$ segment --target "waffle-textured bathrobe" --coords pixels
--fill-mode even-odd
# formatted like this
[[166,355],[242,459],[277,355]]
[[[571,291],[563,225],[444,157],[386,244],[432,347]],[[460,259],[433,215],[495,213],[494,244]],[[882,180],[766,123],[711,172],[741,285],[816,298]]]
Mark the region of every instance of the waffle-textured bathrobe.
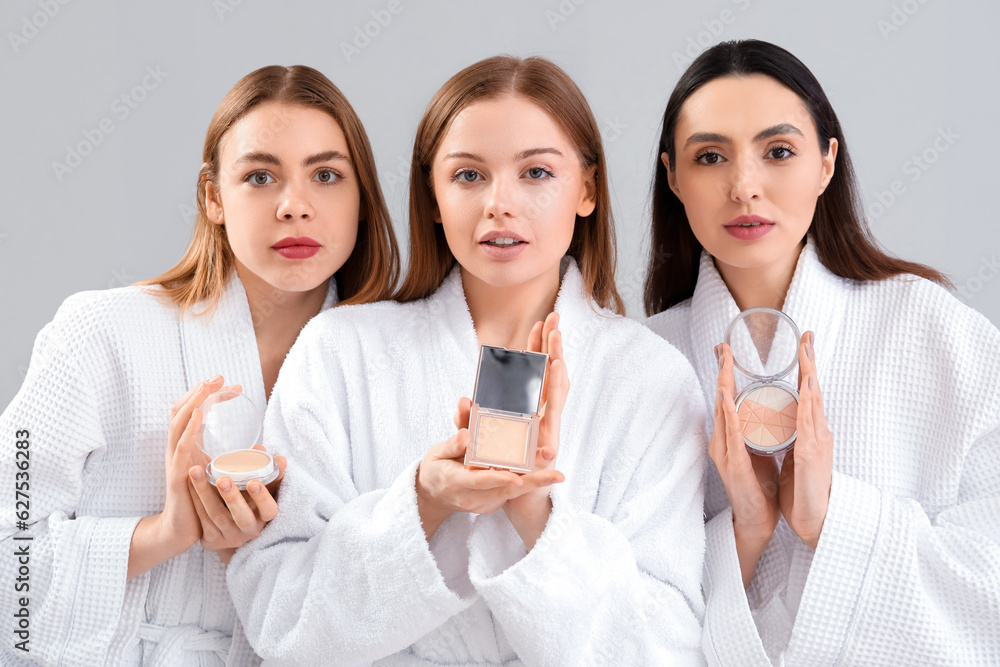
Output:
[[[706,496],[707,526],[705,652],[711,665],[766,665],[1000,665],[1000,333],[986,319],[931,282],[910,275],[877,282],[859,282],[836,277],[821,264],[810,241],[801,253],[783,308],[803,331],[814,330],[818,378],[834,442],[832,487],[828,512],[815,553],[781,521],[746,593],[742,586],[727,495],[713,464],[709,463]],[[718,371],[713,350],[738,308],[709,256],[703,253],[694,297],[648,320],[650,327],[685,352],[698,372],[711,415]]]
[[303,331],[283,365],[265,423],[265,445],[289,458],[276,517],[256,539],[237,551],[226,576],[249,639],[260,655],[286,665],[666,665],[700,663],[703,471],[706,447],[701,393],[691,367],[680,353],[636,322],[595,309],[585,297],[577,265],[568,262],[556,303],[571,386],[562,419],[557,467],[567,479],[552,489],[553,512],[543,533],[529,554],[501,509],[490,515],[453,514],[427,543],[418,517],[414,472],[428,448],[456,434],[452,420],[459,397],[472,394],[479,348],[457,265],[434,295],[421,301],[338,308],[315,318]]
[[[248,665],[257,661],[240,629],[225,583],[225,568],[216,555],[197,546],[137,577],[126,580],[130,540],[139,518],[161,512],[165,501],[165,458],[170,406],[196,383],[221,373],[228,384],[240,383],[258,407],[264,407],[264,388],[253,325],[244,289],[235,272],[213,316],[179,316],[177,308],[136,287],[81,293],[68,298],[37,338],[27,376],[18,394],[0,417],[0,480],[10,497],[1,506],[0,607],[6,620],[0,664],[19,663],[26,655],[14,648],[13,617],[20,596],[29,598],[29,657],[49,665],[224,665]],[[26,481],[30,507],[27,531],[16,529],[14,483]],[[28,592],[16,592],[14,585],[20,563],[13,553],[25,544],[30,548]],[[15,432],[28,430],[28,470],[17,469]],[[337,292],[330,288],[325,308],[333,304]]]

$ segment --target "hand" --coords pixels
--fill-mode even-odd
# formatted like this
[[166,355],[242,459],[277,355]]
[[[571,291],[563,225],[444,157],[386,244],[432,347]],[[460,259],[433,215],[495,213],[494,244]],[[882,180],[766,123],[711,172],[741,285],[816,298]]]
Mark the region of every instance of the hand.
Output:
[[724,485],[733,511],[734,531],[744,587],[749,586],[758,561],[768,544],[780,518],[778,495],[778,467],[774,458],[754,455],[747,450],[735,404],[735,386],[732,351],[728,344],[723,343],[715,348],[720,368],[717,383],[713,430],[708,450]]
[[166,497],[163,511],[159,514],[141,519],[133,534],[130,546],[127,576],[134,577],[184,552],[201,538],[201,525],[189,491],[187,470],[196,462],[199,451],[195,443],[196,435],[202,423],[202,414],[199,408],[207,397],[222,387],[223,377],[219,375],[192,388],[171,407],[165,458],[166,478]]
[[[246,491],[241,492],[228,476],[217,479],[217,486],[212,486],[208,479],[203,465],[192,466],[188,472],[192,482],[191,497],[200,521],[202,533],[201,544],[206,551],[216,552],[224,563],[228,564],[236,549],[259,535],[265,525],[277,515],[276,495],[287,465],[284,457],[278,455],[275,459],[279,469],[279,476],[266,486],[257,481],[248,482]],[[264,452],[264,447],[258,444],[254,448]]]
[[781,512],[789,526],[811,548],[816,549],[827,512],[832,482],[833,438],[826,420],[816,369],[813,332],[806,332],[802,337],[799,349],[799,401],[796,427],[797,431],[794,449],[786,453],[780,475],[780,504]]
[[549,314],[545,321],[536,323],[529,336],[528,350],[549,354],[548,370],[543,395],[535,461],[536,471],[534,475],[545,473],[545,477],[538,478],[540,483],[533,488],[509,499],[503,506],[505,513],[529,551],[541,535],[551,513],[550,489],[552,484],[564,481],[564,475],[554,468],[560,442],[561,414],[566,402],[570,386],[561,340],[561,334],[558,328],[559,316],[554,312]]

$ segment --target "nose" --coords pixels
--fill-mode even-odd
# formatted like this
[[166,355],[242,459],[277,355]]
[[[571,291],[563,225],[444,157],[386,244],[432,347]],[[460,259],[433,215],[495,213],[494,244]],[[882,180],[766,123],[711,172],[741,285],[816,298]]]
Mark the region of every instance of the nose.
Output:
[[762,196],[761,171],[755,160],[745,159],[737,162],[733,175],[730,192],[731,199],[736,202],[745,203],[758,199]]
[[499,218],[512,216],[513,212],[512,201],[511,202],[512,192],[506,180],[502,175],[494,178],[488,192],[488,198],[486,202],[485,212],[486,218]]
[[282,190],[277,209],[277,217],[282,220],[287,221],[312,219],[315,214],[307,192],[308,187],[289,181]]

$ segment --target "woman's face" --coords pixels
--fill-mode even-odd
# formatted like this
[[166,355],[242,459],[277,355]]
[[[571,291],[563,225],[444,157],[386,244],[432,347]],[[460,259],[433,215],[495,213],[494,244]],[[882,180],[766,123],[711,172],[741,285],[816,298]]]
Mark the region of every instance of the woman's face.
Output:
[[486,284],[496,287],[511,287],[554,276],[557,285],[559,264],[571,242],[577,216],[588,216],[596,207],[592,171],[584,168],[577,149],[547,112],[521,96],[475,101],[455,116],[432,161],[432,184],[437,206],[436,221],[442,224],[449,248],[463,269]]
[[206,208],[211,221],[224,225],[243,282],[259,280],[281,291],[294,292],[324,289],[326,281],[346,262],[355,245],[359,223],[360,189],[344,134],[334,119],[323,111],[309,107],[271,102],[254,107],[226,132],[220,143],[218,185],[206,183]]
[[668,171],[668,183],[683,205],[695,237],[719,264],[746,269],[758,268],[795,261],[814,214],[817,200],[833,176],[838,142],[833,138],[825,156],[821,151],[814,122],[800,96],[768,76],[756,75],[717,78],[695,91],[682,106],[675,133],[676,161],[671,171],[665,153],[660,157]]

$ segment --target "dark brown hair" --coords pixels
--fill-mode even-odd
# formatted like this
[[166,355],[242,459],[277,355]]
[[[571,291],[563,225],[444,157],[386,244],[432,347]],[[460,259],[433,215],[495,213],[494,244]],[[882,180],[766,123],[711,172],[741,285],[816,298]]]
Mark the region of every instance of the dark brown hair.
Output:
[[659,149],[656,156],[652,202],[652,242],[644,296],[646,315],[658,313],[692,296],[697,279],[702,247],[692,232],[683,205],[669,187],[667,170],[659,157],[666,152],[671,170],[675,167],[675,131],[684,102],[700,87],[720,77],[760,74],[770,77],[796,93],[803,101],[814,122],[823,154],[829,151],[829,138],[835,138],[838,143],[837,163],[834,175],[818,201],[808,233],[812,235],[819,259],[835,275],[856,280],[881,280],[901,274],[912,274],[946,285],[950,284],[943,274],[929,267],[890,256],[880,248],[871,233],[864,216],[859,187],[839,121],[820,83],[803,63],[785,49],[764,41],[746,40],[721,43],[705,51],[686,70],[672,92],[664,112]]
[[206,208],[206,181],[218,185],[220,143],[227,130],[258,105],[269,101],[316,108],[329,114],[343,130],[358,179],[360,194],[359,228],[354,250],[336,274],[341,304],[364,303],[386,299],[391,296],[399,276],[399,253],[391,222],[378,179],[374,157],[365,131],[359,118],[340,90],[323,74],[307,66],[266,66],[246,75],[227,93],[214,114],[207,131],[203,152],[203,162],[197,180],[197,212],[193,237],[185,254],[175,266],[155,278],[137,284],[162,286],[164,295],[183,310],[206,299],[210,302],[204,312],[210,312],[218,301],[235,265],[235,259],[225,230],[208,219]]
[[520,96],[538,105],[555,120],[578,150],[584,169],[593,168],[596,202],[595,210],[586,217],[577,216],[572,240],[567,254],[576,259],[588,295],[600,306],[624,314],[624,303],[615,285],[615,236],[605,158],[599,128],[585,97],[569,76],[551,61],[536,57],[522,59],[510,56],[496,56],[471,65],[450,78],[433,97],[419,124],[414,145],[410,179],[410,256],[407,274],[395,298],[403,302],[424,298],[436,291],[455,262],[441,227],[434,221],[435,199],[431,184],[431,167],[436,151],[455,117],[472,102],[512,95]]

